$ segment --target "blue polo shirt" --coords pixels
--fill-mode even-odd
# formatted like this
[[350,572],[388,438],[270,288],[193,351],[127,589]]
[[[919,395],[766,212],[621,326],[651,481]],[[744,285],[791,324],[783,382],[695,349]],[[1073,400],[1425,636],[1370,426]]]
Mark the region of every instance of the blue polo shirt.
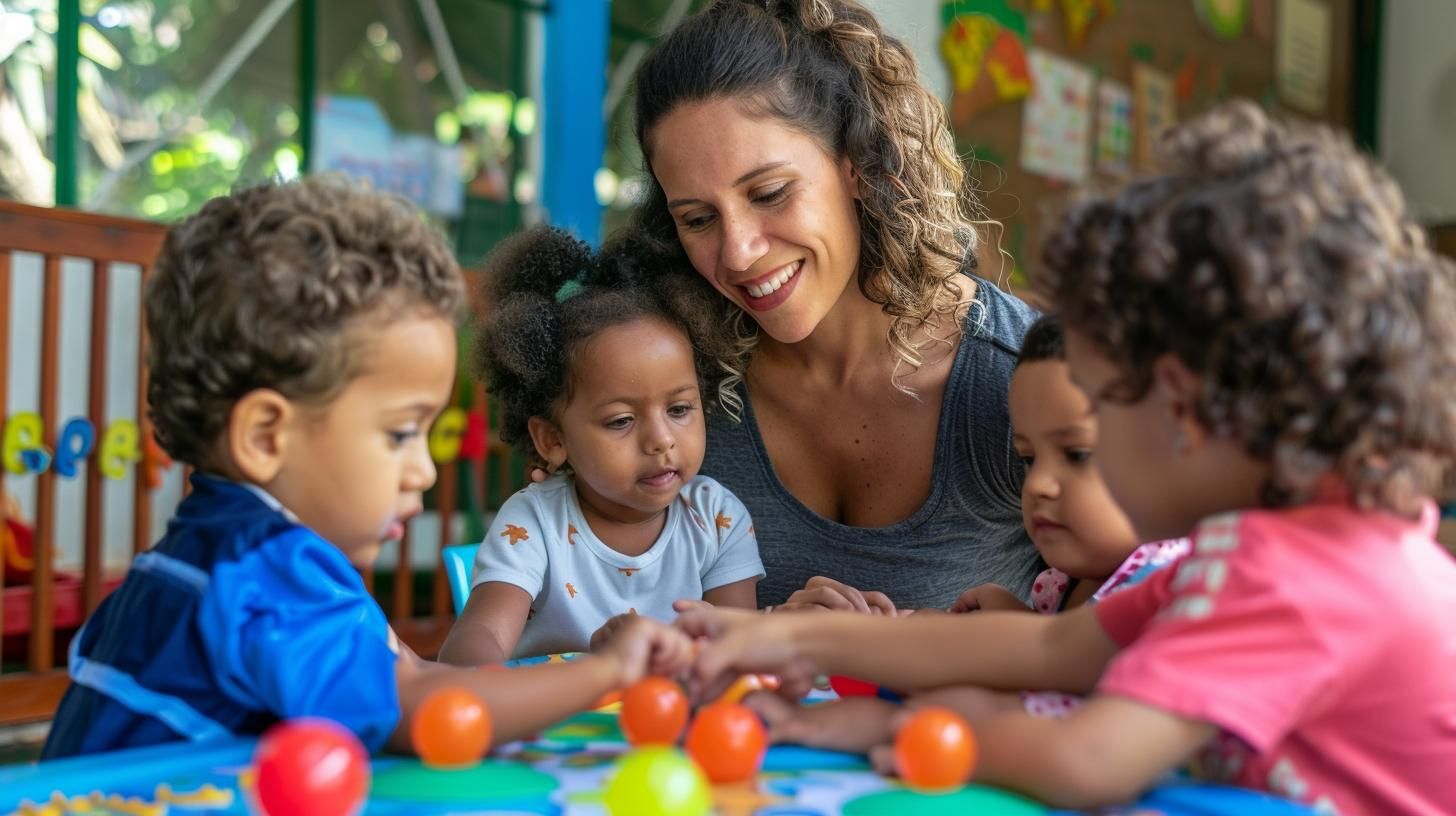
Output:
[[100,605],[71,643],[68,668],[72,684],[61,702],[42,756],[48,759],[184,740],[207,741],[260,732],[281,719],[308,716],[331,718],[353,731],[371,752],[381,748],[399,720],[395,670],[397,656],[385,617],[342,552],[291,517],[272,497],[258,488],[204,475],[193,475],[192,488],[155,548],[138,555],[120,587]]

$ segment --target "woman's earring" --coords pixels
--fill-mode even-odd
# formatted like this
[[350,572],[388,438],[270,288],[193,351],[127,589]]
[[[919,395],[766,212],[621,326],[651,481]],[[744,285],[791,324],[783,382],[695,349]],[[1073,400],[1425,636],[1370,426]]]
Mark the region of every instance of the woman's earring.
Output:
[[1173,446],[1175,454],[1180,455],[1186,454],[1189,450],[1189,441],[1188,436],[1184,429],[1180,427],[1177,431],[1173,442]]

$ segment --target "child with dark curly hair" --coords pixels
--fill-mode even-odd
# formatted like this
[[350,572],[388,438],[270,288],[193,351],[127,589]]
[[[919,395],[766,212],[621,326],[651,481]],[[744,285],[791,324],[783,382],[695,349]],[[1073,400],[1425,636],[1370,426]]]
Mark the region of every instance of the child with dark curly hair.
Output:
[[72,683],[58,710],[43,755],[52,758],[183,740],[203,741],[260,732],[281,719],[309,716],[332,719],[351,729],[369,749],[411,750],[408,724],[424,697],[442,687],[462,687],[476,693],[491,709],[496,742],[518,739],[589,705],[598,696],[655,670],[684,668],[692,647],[680,633],[645,620],[623,629],[596,655],[575,663],[484,673],[423,661],[398,641],[356,569],[375,560],[381,540],[399,537],[435,478],[424,435],[451,395],[455,374],[455,317],[463,299],[460,272],[443,240],[409,204],[328,178],[256,188],[213,200],[170,232],[144,295],[149,342],[148,398],[158,440],[171,456],[194,467],[190,490],[158,544],[136,558],[122,585],[102,603],[71,643],[68,667]]
[[481,320],[477,348],[482,378],[504,407],[501,436],[555,475],[512,496],[499,511],[477,552],[471,596],[441,651],[443,660],[467,665],[599,647],[616,626],[638,615],[670,621],[680,600],[754,609],[756,584],[763,575],[752,519],[740,501],[714,480],[698,474],[705,452],[704,398],[726,374],[713,363],[712,292],[688,276],[663,279],[646,273],[663,260],[629,237],[599,254],[561,230],[543,227],[518,235],[496,251],[487,262],[487,310]]
[[1083,807],[1124,801],[1190,760],[1197,773],[1280,794],[1324,813],[1423,816],[1450,813],[1456,791],[1456,562],[1433,541],[1437,511],[1428,497],[1456,450],[1456,268],[1427,247],[1390,178],[1329,129],[1276,123],[1250,103],[1234,103],[1176,128],[1167,137],[1169,172],[1078,204],[1056,225],[1046,246],[1042,293],[1064,322],[1070,375],[1091,400],[1099,428],[1097,461],[1107,485],[1143,541],[1190,536],[1191,554],[1143,582],[1098,603],[1055,616],[998,613],[890,618],[840,615],[737,617],[720,610],[692,610],[679,623],[692,635],[713,637],[694,665],[698,682],[718,684],[740,671],[781,671],[789,688],[814,671],[844,673],[903,689],[968,683],[998,689],[1041,688],[1094,695],[1064,720],[1009,713],[976,721],[982,755],[975,778],[1064,806]]

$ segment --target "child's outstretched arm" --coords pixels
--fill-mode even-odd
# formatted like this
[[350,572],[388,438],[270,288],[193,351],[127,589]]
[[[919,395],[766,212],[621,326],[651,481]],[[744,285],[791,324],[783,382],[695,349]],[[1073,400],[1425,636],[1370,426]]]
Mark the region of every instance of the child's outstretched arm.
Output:
[[683,613],[678,624],[691,636],[712,638],[695,663],[692,676],[699,690],[716,691],[739,673],[776,672],[798,681],[815,673],[843,674],[894,688],[912,690],[966,684],[1009,690],[1040,688],[1077,693],[1089,693],[1118,649],[1088,608],[1048,617],[1006,612],[892,617],[830,613],[809,615],[793,614],[763,616],[729,610],[696,608]]
[[1069,808],[1101,807],[1130,801],[1184,761],[1218,731],[1209,723],[1187,719],[1129,699],[1097,696],[1065,719],[1036,717],[1021,712],[973,723],[979,751],[974,780],[1016,790],[1053,806]]
[[501,582],[487,582],[474,587],[460,616],[447,635],[439,654],[439,662],[462,666],[476,666],[502,662],[511,658],[526,623],[532,599],[526,591],[517,586]]
[[601,650],[566,663],[549,663],[498,671],[442,665],[402,655],[395,666],[401,716],[387,744],[394,750],[413,753],[409,731],[410,722],[422,701],[432,692],[447,687],[462,687],[478,695],[489,708],[493,726],[493,746],[528,737],[541,729],[589,707],[604,694],[631,684],[649,674],[675,675],[688,668],[694,647],[683,632],[644,617],[621,627]]

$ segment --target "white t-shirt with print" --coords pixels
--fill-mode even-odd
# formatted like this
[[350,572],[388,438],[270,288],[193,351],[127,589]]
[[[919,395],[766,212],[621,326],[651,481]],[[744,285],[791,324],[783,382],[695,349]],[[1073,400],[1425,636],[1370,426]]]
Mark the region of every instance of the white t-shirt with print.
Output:
[[743,504],[717,481],[703,475],[693,478],[669,507],[664,528],[652,546],[640,556],[628,556],[610,549],[592,533],[582,512],[571,479],[558,475],[517,492],[505,502],[477,551],[471,588],[487,582],[502,582],[523,588],[532,598],[531,611],[513,657],[588,650],[591,636],[610,617],[632,611],[668,622],[677,617],[671,605],[677,599],[701,599],[708,590],[764,575],[751,518]]

